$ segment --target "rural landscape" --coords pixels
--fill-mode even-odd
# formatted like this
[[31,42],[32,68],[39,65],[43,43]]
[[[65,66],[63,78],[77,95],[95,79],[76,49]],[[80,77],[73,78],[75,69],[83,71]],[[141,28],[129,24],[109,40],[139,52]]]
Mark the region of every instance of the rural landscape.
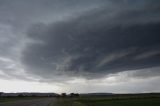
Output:
[[0,106],[160,106],[160,0],[0,0]]
[[[160,104],[160,93],[151,93],[133,94],[121,94],[103,93],[95,93],[81,94],[77,94],[71,93],[67,95],[66,93],[59,94],[49,93],[18,93],[18,95],[17,96],[12,94],[5,95],[1,95],[0,100],[0,106],[159,106]],[[15,94],[17,94],[16,92]]]

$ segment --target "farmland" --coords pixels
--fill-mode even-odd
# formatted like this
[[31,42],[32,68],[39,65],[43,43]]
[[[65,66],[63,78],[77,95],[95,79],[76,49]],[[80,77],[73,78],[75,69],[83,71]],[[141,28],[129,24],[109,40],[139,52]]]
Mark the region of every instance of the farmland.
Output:
[[158,94],[136,94],[132,95],[120,95],[104,96],[82,96],[74,98],[62,98],[56,99],[58,100],[54,103],[55,105],[53,106],[160,106],[160,95]]

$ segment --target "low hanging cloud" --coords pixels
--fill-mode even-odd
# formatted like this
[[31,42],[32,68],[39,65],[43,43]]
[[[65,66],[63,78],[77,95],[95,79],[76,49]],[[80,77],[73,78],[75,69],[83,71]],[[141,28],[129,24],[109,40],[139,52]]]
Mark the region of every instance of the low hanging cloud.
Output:
[[[96,9],[91,10],[87,12],[82,12],[79,16],[75,16],[65,19],[62,21],[53,23],[48,25],[41,23],[39,23],[30,27],[27,33],[27,37],[31,40],[26,45],[23,51],[21,60],[27,72],[40,76],[43,78],[54,79],[54,77],[68,76],[71,77],[98,78],[107,75],[125,71],[146,69],[160,66],[160,5],[155,1],[149,0],[145,2],[143,1],[139,3],[132,4],[131,0],[126,0],[126,2],[112,2],[111,1],[112,5],[108,7],[100,7]],[[152,71],[158,73],[160,70]]]

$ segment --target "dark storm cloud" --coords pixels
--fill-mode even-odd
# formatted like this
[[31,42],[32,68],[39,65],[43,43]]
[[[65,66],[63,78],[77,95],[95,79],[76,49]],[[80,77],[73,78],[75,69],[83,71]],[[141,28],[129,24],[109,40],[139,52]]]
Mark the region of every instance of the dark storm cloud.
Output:
[[[63,21],[53,23],[49,25],[41,24],[41,23],[31,26],[27,34],[31,42],[27,44],[23,51],[22,61],[27,71],[34,74],[47,78],[52,78],[57,75],[76,76],[81,76],[89,78],[93,78],[98,77],[105,75],[124,71],[133,70],[137,70],[154,67],[158,67],[160,63],[160,7],[159,2],[149,0],[145,1],[136,1],[132,4],[133,1],[129,0],[125,0],[122,2],[107,2],[112,4],[112,5],[99,8],[91,10],[87,12],[82,13],[78,16],[73,14],[73,18],[67,19]],[[153,72],[160,72],[157,70]]]
[[[21,76],[18,77],[12,74],[18,74],[17,71],[20,73],[21,70],[23,70],[23,67],[21,67],[20,59],[21,55],[21,51],[23,47],[27,41],[25,37],[25,31],[29,25],[40,22],[47,23],[54,22],[58,20],[62,20],[64,18],[69,17],[71,13],[73,13],[77,14],[81,11],[85,11],[96,7],[93,5],[97,5],[96,6],[103,3],[98,3],[98,1],[96,0],[92,0],[92,1],[91,5],[89,1],[84,2],[84,0],[78,1],[80,0],[72,0],[68,1],[64,0],[13,0],[15,1],[7,0],[0,0],[0,70],[11,78],[10,76],[16,77],[16,78],[20,78]],[[6,61],[6,60],[10,60],[11,61]]]

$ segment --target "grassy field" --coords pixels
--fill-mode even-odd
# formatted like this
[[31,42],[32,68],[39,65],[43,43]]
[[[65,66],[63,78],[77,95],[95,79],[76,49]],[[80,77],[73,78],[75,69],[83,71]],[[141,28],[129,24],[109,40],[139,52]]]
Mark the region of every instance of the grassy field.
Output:
[[11,102],[21,100],[29,100],[36,99],[45,98],[43,97],[0,97],[0,103],[5,102]]
[[160,98],[159,96],[147,95],[143,96],[145,95],[142,95],[138,96],[140,95],[129,96],[123,95],[119,96],[121,95],[118,95],[114,96],[96,96],[98,97],[94,96],[85,97],[71,98],[61,98],[57,99],[57,100],[54,105],[55,106],[160,106]]

